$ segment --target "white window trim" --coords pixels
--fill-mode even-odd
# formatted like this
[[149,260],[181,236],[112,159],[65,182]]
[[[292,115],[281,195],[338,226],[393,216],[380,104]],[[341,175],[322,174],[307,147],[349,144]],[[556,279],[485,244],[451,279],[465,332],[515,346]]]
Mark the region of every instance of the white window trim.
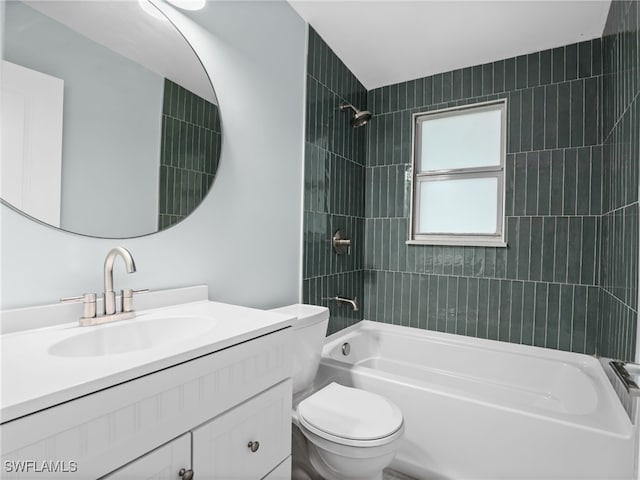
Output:
[[[505,236],[505,198],[506,194],[505,179],[507,120],[507,98],[498,100],[465,105],[432,111],[416,113],[412,115],[412,159],[411,182],[411,195],[409,225],[409,239],[405,243],[409,245],[443,245],[466,246],[506,247]],[[455,115],[466,110],[475,111],[488,110],[499,105],[501,113],[501,141],[500,164],[494,167],[463,168],[457,169],[433,171],[426,173],[417,173],[419,163],[421,147],[419,132],[420,118],[435,119]],[[446,179],[464,177],[484,177],[494,176],[498,178],[498,193],[497,232],[493,234],[460,234],[456,233],[418,234],[414,232],[419,212],[419,206],[416,202],[419,190],[416,186],[420,183],[418,178]]]

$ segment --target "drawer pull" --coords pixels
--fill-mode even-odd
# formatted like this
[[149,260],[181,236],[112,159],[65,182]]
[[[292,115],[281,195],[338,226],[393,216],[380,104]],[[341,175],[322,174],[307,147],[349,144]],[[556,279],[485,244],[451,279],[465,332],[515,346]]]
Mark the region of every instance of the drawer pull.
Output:
[[192,480],[194,475],[193,470],[189,469],[190,470],[185,470],[183,467],[178,473],[179,477],[183,478],[181,479],[184,480]]
[[258,450],[260,445],[258,441],[250,441],[247,446],[252,451],[250,452],[254,453]]

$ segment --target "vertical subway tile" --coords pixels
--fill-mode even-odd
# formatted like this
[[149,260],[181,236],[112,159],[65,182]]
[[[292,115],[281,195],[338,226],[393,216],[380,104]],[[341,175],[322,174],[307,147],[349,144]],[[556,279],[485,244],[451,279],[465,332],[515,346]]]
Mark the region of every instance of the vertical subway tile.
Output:
[[530,261],[529,277],[531,280],[538,281],[542,279],[543,240],[543,217],[531,217],[531,228],[530,233],[531,237],[530,246],[530,254],[529,263]]
[[563,204],[564,200],[564,183],[565,178],[564,171],[564,151],[560,150],[556,150],[552,152],[551,165],[551,184],[550,199],[551,215],[562,215],[564,212],[564,208]]
[[578,57],[577,44],[573,44],[565,47],[565,80],[572,80],[578,78]]
[[544,148],[549,149],[556,148],[557,144],[558,124],[558,88],[555,84],[545,86],[544,117]]
[[514,198],[513,215],[526,215],[526,209],[527,179],[527,155],[523,153],[515,155],[514,174],[514,185],[513,192]]
[[574,147],[582,146],[584,143],[584,80],[578,80],[571,83],[571,146]]
[[483,80],[482,76],[483,72],[482,65],[472,67],[472,96],[474,97],[481,96],[482,94]]
[[527,345],[533,345],[534,339],[535,305],[535,288],[537,284],[532,282],[524,282],[523,287],[522,323],[521,338],[520,343]]
[[559,336],[559,341],[558,348],[565,351],[570,351],[571,347],[573,312],[573,285],[560,285],[560,301]]
[[552,81],[555,83],[565,82],[565,47],[559,47],[552,50]]
[[505,91],[505,60],[501,60],[494,63],[493,70],[493,92],[498,93]]
[[498,338],[498,324],[500,300],[500,285],[501,281],[496,279],[489,279],[489,292],[487,324],[487,338],[497,340]]
[[577,150],[577,162],[576,185],[577,189],[576,194],[576,214],[581,215],[588,215],[590,211],[591,175],[591,149],[588,147],[584,147]]
[[482,95],[490,95],[493,93],[494,73],[494,63],[490,63],[482,65]]
[[558,341],[560,317],[560,284],[548,284],[547,303],[547,316],[546,335],[545,346],[549,348],[558,348]]
[[513,91],[516,87],[516,62],[514,58],[511,58],[504,60],[504,91]]
[[561,283],[567,282],[567,264],[568,242],[568,227],[569,221],[568,217],[556,217],[555,247],[554,252],[554,281]]
[[508,152],[513,153],[521,151],[521,137],[520,133],[521,129],[521,91],[509,93],[508,124]]
[[442,74],[442,102],[450,102],[453,98],[453,77],[452,72],[446,72]]
[[580,271],[581,267],[582,241],[582,217],[569,217],[567,267],[567,282],[575,284],[580,282],[581,273]]
[[533,132],[532,145],[534,150],[541,150],[545,148],[545,87],[537,87],[533,89],[533,109],[532,126]]
[[527,87],[528,78],[527,67],[527,55],[522,55],[515,58],[516,66],[516,89],[522,89]]
[[547,313],[548,285],[547,283],[535,283],[535,305],[534,322],[533,345],[543,347],[546,345]]
[[528,151],[532,149],[533,127],[533,89],[526,89],[522,91],[521,104],[521,121],[520,130],[521,140],[520,138],[521,151]]
[[538,175],[539,157],[538,152],[530,152],[526,154],[526,196],[525,215],[536,215],[538,208],[538,195],[539,191],[538,180]]
[[570,146],[571,142],[571,83],[562,83],[558,85],[558,109],[557,126],[558,130],[557,135],[557,146],[561,148]]
[[531,217],[521,217],[519,221],[518,258],[518,265],[517,278],[525,280],[529,279],[530,258],[531,228]]
[[510,329],[512,318],[512,309],[513,305],[512,290],[512,285],[517,282],[505,281],[500,281],[500,302],[499,309],[497,339],[501,341],[510,341]]
[[517,278],[518,272],[518,244],[519,222],[518,218],[512,217],[507,217],[506,234],[507,245],[506,258],[506,278],[513,279]]
[[581,286],[576,286],[574,290],[572,313],[571,345],[570,350],[579,353],[585,353],[586,347],[586,328],[587,306],[587,287]]
[[590,77],[592,73],[592,46],[591,41],[586,41],[578,44],[578,77],[583,78]]
[[521,343],[522,337],[522,326],[523,306],[524,282],[514,281],[512,285],[510,303],[511,311],[509,321],[510,324],[508,341],[515,343]]
[[564,166],[563,202],[563,215],[576,215],[577,176],[577,149],[568,149],[565,151]]
[[488,338],[487,334],[488,328],[489,300],[489,279],[478,279],[478,312],[477,333],[477,337],[482,338]]
[[540,83],[539,71],[540,63],[540,55],[538,51],[527,56],[527,69],[528,83],[528,87],[537,87]]
[[478,320],[478,293],[479,279],[475,278],[468,278],[467,297],[467,311],[465,329],[465,334],[471,336],[477,336]]
[[550,199],[551,177],[551,154],[547,150],[539,153],[538,169],[537,214],[544,216],[550,214]]
[[545,50],[540,53],[540,85],[548,85],[552,80],[552,50]]
[[597,237],[598,233],[597,226],[597,222],[595,217],[583,217],[582,228],[582,240],[580,278],[580,283],[590,285],[594,284],[597,281],[595,276],[597,271],[596,265],[598,260],[597,249]]

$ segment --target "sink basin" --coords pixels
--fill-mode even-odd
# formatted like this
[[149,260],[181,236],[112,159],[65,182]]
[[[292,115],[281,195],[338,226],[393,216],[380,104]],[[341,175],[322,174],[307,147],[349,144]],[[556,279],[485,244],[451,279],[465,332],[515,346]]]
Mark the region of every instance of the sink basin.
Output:
[[95,327],[86,327],[87,331],[53,344],[48,350],[51,355],[66,357],[90,357],[129,353],[153,348],[189,339],[200,335],[214,328],[217,322],[209,317],[183,316],[138,320],[124,320],[119,323],[108,324]]

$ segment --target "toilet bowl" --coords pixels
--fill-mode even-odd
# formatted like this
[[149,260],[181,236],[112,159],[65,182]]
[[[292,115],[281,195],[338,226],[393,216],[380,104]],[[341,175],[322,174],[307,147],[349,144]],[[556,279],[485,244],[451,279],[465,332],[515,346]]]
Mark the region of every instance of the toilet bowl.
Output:
[[293,381],[294,406],[291,419],[307,440],[309,460],[314,469],[326,480],[382,480],[382,470],[393,460],[404,431],[404,421],[400,409],[386,398],[374,393],[341,385],[335,382],[313,392],[313,383],[318,367],[329,318],[329,310],[325,307],[297,304],[272,310],[298,317],[292,324],[293,330],[294,366]]
[[296,410],[298,427],[309,442],[309,452],[311,465],[327,480],[367,480],[382,479],[382,470],[391,462],[395,455],[404,430],[403,417],[398,407],[380,395],[354,388],[346,387],[336,383],[331,383],[299,403]]

